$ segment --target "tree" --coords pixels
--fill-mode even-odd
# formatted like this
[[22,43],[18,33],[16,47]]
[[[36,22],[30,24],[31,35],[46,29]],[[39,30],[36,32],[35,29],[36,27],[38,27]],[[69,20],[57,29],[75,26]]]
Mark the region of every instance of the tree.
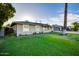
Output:
[[0,3],[0,30],[2,27],[3,23],[13,17],[15,13],[16,12],[14,6],[13,8],[12,4],[8,3]]
[[79,23],[77,22],[73,22],[72,25],[73,25],[73,29],[74,31],[78,31],[79,27]]

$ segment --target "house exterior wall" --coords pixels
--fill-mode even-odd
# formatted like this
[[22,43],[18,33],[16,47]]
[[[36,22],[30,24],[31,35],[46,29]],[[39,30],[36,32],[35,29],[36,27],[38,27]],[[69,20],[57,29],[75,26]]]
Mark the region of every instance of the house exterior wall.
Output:
[[52,30],[53,29],[47,26],[48,27],[44,27],[40,25],[36,25],[24,24],[18,24],[13,27],[17,35],[17,36],[22,35],[26,35],[30,34],[43,32],[43,33],[47,32],[51,32]]
[[23,28],[22,30],[22,25],[21,24],[17,24],[13,26],[12,27],[17,36],[19,36],[22,32]]
[[46,32],[46,27],[43,27],[43,32]]
[[48,27],[47,32],[49,32],[53,31],[52,28],[53,27]]
[[44,32],[43,31],[42,26],[38,25],[35,26],[36,33]]
[[[24,32],[24,29],[22,33],[22,35],[24,35],[28,34],[26,35],[31,34],[35,31],[35,29],[33,25],[26,24],[28,25],[25,25],[26,27]],[[24,25],[23,23],[23,25],[24,27]],[[23,29],[25,28],[23,27]]]
[[63,27],[58,25],[54,25],[52,27],[54,32],[55,31],[62,31],[63,29]]
[[12,27],[15,33],[18,33],[16,32],[17,30],[17,25],[16,25],[12,26]]
[[43,27],[43,31],[44,33],[47,32],[51,32],[52,30],[52,28],[47,26],[45,27]]
[[15,32],[17,32],[17,36],[21,35],[23,31],[23,25],[19,24],[17,24],[16,27],[17,27],[17,31]]
[[29,32],[33,33],[37,32],[36,31],[35,25],[29,25]]

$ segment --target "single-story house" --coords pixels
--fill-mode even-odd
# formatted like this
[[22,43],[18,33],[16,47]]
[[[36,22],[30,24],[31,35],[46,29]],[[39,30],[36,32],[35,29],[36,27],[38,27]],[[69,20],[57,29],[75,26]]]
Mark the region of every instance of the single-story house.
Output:
[[63,30],[63,26],[55,24],[56,25],[52,25],[53,31],[62,31]]
[[[55,24],[56,25],[52,25],[53,31],[63,31],[63,26]],[[66,31],[72,31],[72,30],[71,26],[67,26]]]
[[42,33],[47,32],[51,32],[52,31],[52,27],[50,25],[46,24],[38,23],[33,22],[29,22],[25,21],[27,22],[21,21],[15,21],[17,22],[13,22],[11,25],[14,31],[17,35],[17,36],[22,35],[26,35],[35,33],[39,33],[44,32]]

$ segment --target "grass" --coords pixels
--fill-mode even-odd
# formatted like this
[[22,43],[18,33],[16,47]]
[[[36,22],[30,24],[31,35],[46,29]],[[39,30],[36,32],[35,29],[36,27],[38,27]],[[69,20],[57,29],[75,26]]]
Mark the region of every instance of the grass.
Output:
[[22,36],[18,37],[11,35],[13,36],[7,36],[3,38],[0,38],[0,55],[8,55],[17,56],[15,55],[20,56],[74,56],[72,55],[77,56],[79,56],[79,35],[73,34],[68,34],[65,36],[58,35],[61,33],[54,32],[50,32],[52,33],[38,34],[26,36]]

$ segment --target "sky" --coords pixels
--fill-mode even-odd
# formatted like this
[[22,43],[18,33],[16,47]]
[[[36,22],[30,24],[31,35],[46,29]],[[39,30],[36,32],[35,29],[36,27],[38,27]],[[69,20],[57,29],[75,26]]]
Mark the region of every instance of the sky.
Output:
[[[24,21],[39,22],[49,24],[53,25],[51,24],[63,25],[64,17],[64,3],[12,3],[13,7],[15,7],[16,11],[15,16],[13,18],[9,19],[9,21],[5,23],[10,23],[14,21]],[[68,26],[72,24],[71,23],[75,22],[75,21],[79,22],[79,3],[68,3],[68,11],[67,24]]]

